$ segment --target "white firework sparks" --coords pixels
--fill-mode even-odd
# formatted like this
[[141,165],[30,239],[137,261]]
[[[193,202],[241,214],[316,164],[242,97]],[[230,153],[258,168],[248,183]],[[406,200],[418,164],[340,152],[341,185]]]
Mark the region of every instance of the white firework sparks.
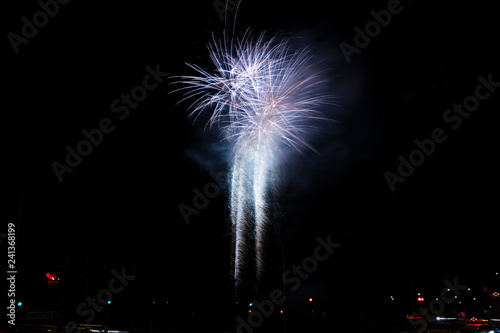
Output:
[[190,98],[196,98],[190,109],[190,115],[195,117],[210,107],[212,113],[208,125],[218,125],[222,130],[224,139],[228,140],[233,146],[233,157],[230,184],[230,207],[233,230],[234,258],[234,278],[237,286],[241,278],[241,267],[247,263],[246,253],[249,245],[247,240],[250,232],[255,252],[257,278],[263,272],[263,244],[273,188],[277,180],[277,166],[284,148],[289,147],[297,150],[304,146],[312,149],[302,135],[310,129],[311,120],[322,120],[326,118],[317,110],[320,105],[328,103],[329,97],[319,93],[322,82],[319,73],[314,70],[311,63],[312,54],[306,49],[300,51],[292,50],[288,42],[274,37],[266,41],[264,33],[258,39],[252,39],[247,32],[242,39],[229,43],[214,42],[208,46],[211,58],[217,69],[212,74],[196,65],[189,64],[200,76],[181,76],[187,86],[178,90],[189,89],[181,101]]

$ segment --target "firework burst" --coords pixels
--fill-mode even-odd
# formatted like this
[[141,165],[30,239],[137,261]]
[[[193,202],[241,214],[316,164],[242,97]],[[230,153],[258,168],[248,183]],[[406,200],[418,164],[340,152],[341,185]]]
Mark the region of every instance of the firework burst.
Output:
[[222,137],[232,145],[232,159],[230,185],[230,207],[233,237],[234,280],[237,287],[242,278],[241,268],[249,265],[248,250],[253,245],[255,256],[255,268],[258,279],[262,275],[264,258],[263,247],[271,207],[272,197],[278,181],[278,166],[284,150],[290,148],[298,150],[303,146],[315,150],[305,141],[304,133],[311,129],[311,120],[322,120],[326,118],[317,110],[323,104],[329,103],[329,97],[321,94],[320,89],[323,82],[320,78],[320,73],[314,70],[311,62],[312,58],[310,50],[293,50],[287,40],[279,40],[277,36],[267,39],[263,33],[258,39],[251,38],[248,32],[242,38],[228,42],[214,41],[208,46],[211,58],[216,68],[213,74],[197,65],[187,64],[197,72],[198,76],[181,76],[181,82],[187,85],[179,90],[187,89],[183,99],[195,99],[190,108],[189,114],[195,118],[209,108],[211,113],[208,126],[218,126],[222,131]]

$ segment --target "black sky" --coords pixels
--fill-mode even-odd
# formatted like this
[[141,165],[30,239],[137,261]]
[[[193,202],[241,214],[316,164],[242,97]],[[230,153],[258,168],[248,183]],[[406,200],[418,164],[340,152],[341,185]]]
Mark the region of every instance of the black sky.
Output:
[[[387,8],[387,1],[242,1],[236,28],[243,33],[248,26],[258,33],[264,30],[289,36],[296,45],[309,45],[328,68],[329,89],[339,104],[327,112],[339,122],[322,126],[310,140],[319,153],[290,154],[284,166],[284,185],[280,198],[280,212],[270,244],[269,261],[278,266],[284,246],[287,267],[312,254],[317,238],[330,235],[343,246],[292,298],[310,294],[328,304],[352,304],[353,313],[393,293],[405,293],[410,280],[422,285],[433,285],[460,275],[472,284],[498,269],[497,201],[498,197],[498,112],[500,87],[455,131],[442,121],[444,112],[474,92],[480,75],[500,81],[498,42],[500,38],[500,18],[492,3],[477,1],[470,3],[400,2],[404,9],[348,64],[338,46],[343,41],[353,45],[354,26],[362,27],[372,19],[370,12]],[[224,144],[218,143],[217,132],[185,118],[189,103],[176,104],[180,97],[166,79],[122,121],[110,108],[112,102],[142,82],[147,66],[177,75],[193,74],[184,62],[210,66],[205,46],[213,31],[219,37],[224,27],[211,2],[72,2],[60,6],[59,11],[16,55],[8,39],[4,38],[4,138],[3,142],[4,180],[7,202],[2,218],[5,230],[8,221],[18,221],[19,202],[22,197],[18,261],[27,274],[38,274],[68,255],[81,271],[83,258],[90,256],[94,274],[107,282],[110,269],[135,264],[141,299],[176,299],[187,304],[203,304],[229,292],[227,193],[223,192],[187,226],[177,206],[182,203],[191,204],[193,188],[201,188],[211,181],[209,173],[228,169]],[[392,193],[384,177],[385,171],[397,172],[399,154],[407,157],[416,147],[413,140],[428,138],[435,127],[445,128],[448,139]],[[116,128],[60,183],[50,165],[55,161],[64,162],[66,145],[74,148],[83,137],[82,130],[96,128],[103,118],[111,119]],[[20,33],[23,18],[41,10],[36,1],[7,4],[3,11],[4,36],[11,32]],[[279,286],[279,275],[269,275],[268,287]]]

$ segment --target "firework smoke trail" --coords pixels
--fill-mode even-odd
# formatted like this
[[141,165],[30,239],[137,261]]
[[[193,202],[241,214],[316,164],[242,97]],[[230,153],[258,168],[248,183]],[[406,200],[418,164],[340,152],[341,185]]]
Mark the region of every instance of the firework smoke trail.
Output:
[[[199,76],[181,76],[182,80],[187,86],[177,90],[189,89],[181,101],[190,98],[196,98],[190,109],[190,114],[196,117],[210,106],[213,110],[208,122],[208,126],[218,125],[222,130],[223,138],[231,143],[233,148],[230,187],[230,208],[233,233],[234,255],[234,278],[236,287],[241,279],[241,270],[247,263],[246,254],[250,245],[254,245],[256,274],[258,279],[263,271],[264,254],[263,247],[265,238],[266,226],[269,221],[269,206],[278,177],[277,167],[285,149],[290,148],[299,150],[302,145],[312,149],[303,138],[303,133],[309,131],[311,120],[321,120],[325,119],[317,110],[320,105],[328,103],[329,98],[318,91],[323,82],[310,64],[311,55],[308,49],[298,51],[292,50],[288,42],[274,37],[266,41],[264,33],[258,39],[252,39],[247,32],[240,40],[222,43],[215,41],[208,46],[211,58],[216,68],[213,74],[196,65],[187,64],[193,69],[198,72]],[[249,237],[254,244],[249,245]]]

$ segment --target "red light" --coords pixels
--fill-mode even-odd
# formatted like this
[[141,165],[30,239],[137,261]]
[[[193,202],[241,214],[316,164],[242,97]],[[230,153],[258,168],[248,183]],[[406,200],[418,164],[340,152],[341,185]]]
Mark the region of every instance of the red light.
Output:
[[419,302],[423,302],[424,300],[424,298],[422,297],[418,297],[417,300]]
[[57,283],[60,279],[53,273],[46,273],[45,277],[46,276],[50,281],[47,281],[50,283],[55,282],[53,283]]
[[314,300],[311,298],[309,298],[309,302],[312,302]]
[[408,319],[416,320],[424,318],[421,316],[408,316]]
[[280,310],[280,313],[283,314],[283,310]]
[[251,313],[252,311],[253,310],[248,310],[248,313]]

